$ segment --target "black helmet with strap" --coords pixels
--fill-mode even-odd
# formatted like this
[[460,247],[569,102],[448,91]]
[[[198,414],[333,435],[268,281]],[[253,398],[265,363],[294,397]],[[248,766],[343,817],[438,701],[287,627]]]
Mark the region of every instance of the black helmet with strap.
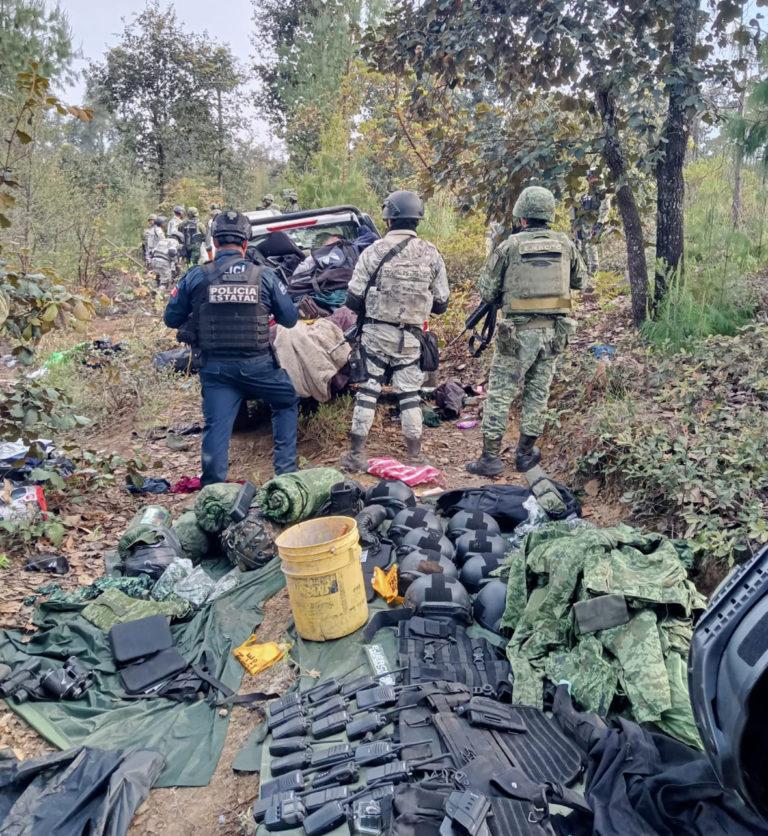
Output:
[[422,220],[424,216],[424,204],[422,200],[415,192],[408,190],[399,190],[392,193],[385,198],[382,207],[382,215],[385,220],[408,219]]
[[217,214],[212,223],[211,234],[217,245],[230,243],[241,244],[249,240],[251,236],[251,223],[247,216],[233,209],[228,209]]

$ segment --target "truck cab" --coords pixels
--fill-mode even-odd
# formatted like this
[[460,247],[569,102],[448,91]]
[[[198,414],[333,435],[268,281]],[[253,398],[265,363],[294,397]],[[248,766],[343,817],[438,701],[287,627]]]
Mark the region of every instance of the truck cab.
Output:
[[249,211],[245,213],[252,224],[251,246],[258,247],[274,232],[284,232],[295,247],[305,255],[323,244],[330,235],[335,235],[348,241],[354,241],[367,229],[378,235],[378,231],[371,217],[354,206],[345,205],[274,215],[266,215],[270,210]]

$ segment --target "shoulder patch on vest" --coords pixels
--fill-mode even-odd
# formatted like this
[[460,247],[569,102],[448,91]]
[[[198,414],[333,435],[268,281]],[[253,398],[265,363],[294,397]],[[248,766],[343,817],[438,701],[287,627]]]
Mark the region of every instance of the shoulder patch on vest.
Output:
[[564,252],[564,245],[562,241],[552,238],[537,239],[519,242],[518,249],[521,254],[534,253],[560,253]]

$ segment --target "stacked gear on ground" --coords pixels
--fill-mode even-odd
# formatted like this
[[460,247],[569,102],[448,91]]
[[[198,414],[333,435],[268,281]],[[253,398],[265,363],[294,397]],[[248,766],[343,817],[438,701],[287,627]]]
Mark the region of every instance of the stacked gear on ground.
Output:
[[320,467],[277,476],[265,484],[259,492],[256,501],[266,518],[281,524],[288,524],[302,521],[318,514],[329,500],[331,489],[334,485],[344,481],[344,475],[335,469],[327,467]]
[[172,524],[171,528],[178,538],[185,558],[189,559],[194,563],[198,563],[205,557],[209,555],[212,549],[211,539],[208,533],[199,524],[194,510],[187,510]]
[[[545,527],[529,534],[507,561],[507,606],[500,626],[513,632],[507,650],[514,677],[514,702],[525,705],[542,706],[544,680],[570,682],[576,704],[603,716],[616,709],[619,695],[625,696],[631,716],[639,723],[652,722],[671,735],[693,746],[701,747],[692,714],[686,678],[686,664],[692,634],[694,613],[704,608],[705,600],[687,577],[684,547],[657,534],[644,535],[627,526],[602,529],[581,528],[569,530],[560,525]],[[621,596],[627,605],[623,617],[615,599]]]
[[278,533],[278,528],[266,518],[259,508],[251,508],[245,518],[237,522],[233,522],[222,532],[221,539],[222,549],[232,565],[238,567],[242,572],[260,568],[268,563],[276,554],[274,540]]
[[226,528],[230,521],[230,513],[240,492],[241,485],[232,483],[217,483],[206,486],[202,489],[196,500],[194,510],[198,524],[202,529],[210,534],[218,534]]

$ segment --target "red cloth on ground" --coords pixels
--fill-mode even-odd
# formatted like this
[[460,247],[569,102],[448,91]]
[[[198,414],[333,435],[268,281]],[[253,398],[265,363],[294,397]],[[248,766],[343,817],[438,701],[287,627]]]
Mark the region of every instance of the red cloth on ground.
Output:
[[382,478],[399,480],[411,487],[441,480],[442,472],[433,466],[409,466],[391,458],[373,458],[368,461],[368,473]]
[[201,482],[200,477],[195,477],[183,476],[170,489],[170,493],[175,494],[186,494],[195,492],[201,490]]

